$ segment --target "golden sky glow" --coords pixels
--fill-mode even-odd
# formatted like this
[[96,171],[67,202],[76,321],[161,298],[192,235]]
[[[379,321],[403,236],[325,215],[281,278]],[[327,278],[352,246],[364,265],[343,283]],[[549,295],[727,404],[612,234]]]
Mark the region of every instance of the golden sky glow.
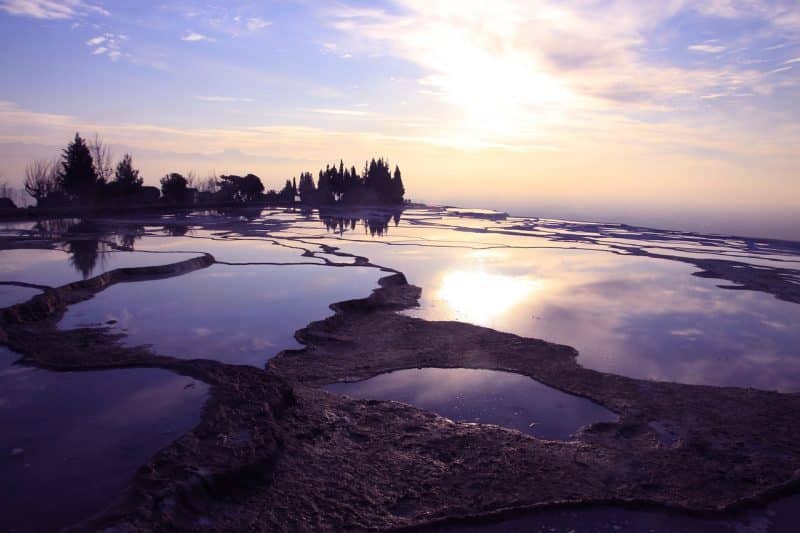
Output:
[[149,184],[168,171],[235,173],[256,172],[270,186],[279,186],[284,179],[342,158],[360,168],[365,157],[384,156],[401,165],[410,196],[416,200],[505,207],[531,214],[545,206],[716,209],[800,210],[797,170],[800,166],[800,6],[793,0],[554,1],[401,0],[256,6],[235,2],[220,6],[201,1],[173,4],[1,0],[0,14],[6,80],[0,90],[0,173],[6,181],[19,184],[25,163],[33,157],[54,156],[75,131],[101,133],[119,153],[130,150]]

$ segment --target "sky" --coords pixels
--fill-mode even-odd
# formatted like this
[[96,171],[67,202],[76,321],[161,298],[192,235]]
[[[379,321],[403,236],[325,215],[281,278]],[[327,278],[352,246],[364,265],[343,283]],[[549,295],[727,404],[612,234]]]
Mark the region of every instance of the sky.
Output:
[[268,187],[279,188],[285,179],[341,159],[361,169],[366,158],[382,156],[401,166],[409,197],[420,201],[494,207],[529,214],[642,219],[653,214],[708,213],[757,221],[767,213],[800,223],[800,171],[800,5],[797,0],[527,0],[436,0],[227,2],[120,0],[0,0],[0,179],[19,186],[28,161],[56,157],[75,132],[105,138],[118,158],[130,151],[149,185],[167,172],[258,174]]

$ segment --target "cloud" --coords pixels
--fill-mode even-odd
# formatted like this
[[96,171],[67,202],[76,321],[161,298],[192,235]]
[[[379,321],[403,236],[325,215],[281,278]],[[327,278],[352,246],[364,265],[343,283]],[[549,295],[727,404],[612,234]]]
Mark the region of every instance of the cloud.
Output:
[[60,20],[66,20],[90,14],[107,16],[111,13],[101,6],[80,0],[0,0],[0,10],[12,15],[41,19]]
[[216,40],[207,36],[193,31],[189,31],[183,36],[181,38],[182,41],[192,42],[205,41],[209,42],[213,42]]
[[265,28],[272,25],[272,22],[257,17],[253,17],[246,20],[245,25],[248,31],[254,32]]
[[363,111],[348,109],[322,108],[311,109],[313,112],[318,113],[334,115],[346,116],[361,117],[369,115],[370,113],[366,111]]
[[121,43],[128,41],[128,36],[123,34],[116,34],[108,32],[107,33],[97,36],[86,41],[85,44],[93,49],[91,55],[104,55],[113,61],[117,60],[123,55],[121,49]]
[[788,71],[792,69],[792,67],[790,66],[783,66],[785,67],[780,67],[769,71],[765,74],[774,74]]
[[690,45],[687,49],[692,52],[709,53],[720,53],[725,51],[726,47],[721,45],[701,44],[696,44]]
[[195,99],[206,102],[226,102],[231,103],[235,102],[246,103],[253,102],[253,99],[249,98],[243,98],[227,96],[195,96]]
[[800,63],[800,57],[798,57],[786,61],[782,64],[787,65],[788,65],[796,63]]
[[[322,15],[340,34],[321,45],[328,54],[344,48],[354,55],[389,56],[414,64],[421,72],[417,94],[444,102],[454,134],[481,138],[488,143],[514,143],[523,138],[534,138],[563,127],[581,127],[581,121],[605,120],[609,113],[631,114],[687,110],[704,100],[707,104],[723,95],[754,93],[767,96],[781,86],[779,80],[736,60],[741,58],[724,56],[712,65],[685,66],[676,51],[684,48],[699,53],[718,53],[728,50],[714,39],[699,43],[686,42],[683,36],[663,30],[676,15],[754,19],[766,27],[747,37],[774,42],[793,28],[786,11],[800,14],[797,3],[776,0],[782,8],[762,7],[757,2],[729,0],[651,2],[611,0],[598,9],[597,2],[542,0],[524,3],[507,0],[496,0],[489,4],[479,1],[393,0],[386,9],[341,6],[324,9]],[[652,60],[652,49],[662,49],[657,62]]]

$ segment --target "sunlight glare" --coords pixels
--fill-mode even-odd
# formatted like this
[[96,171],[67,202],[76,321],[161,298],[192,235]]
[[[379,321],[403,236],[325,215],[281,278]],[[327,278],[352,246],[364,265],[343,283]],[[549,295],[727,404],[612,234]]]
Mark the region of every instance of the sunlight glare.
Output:
[[436,297],[447,303],[460,320],[480,325],[488,325],[492,321],[521,303],[540,287],[540,283],[522,275],[518,277],[488,273],[481,271],[453,271],[444,275]]

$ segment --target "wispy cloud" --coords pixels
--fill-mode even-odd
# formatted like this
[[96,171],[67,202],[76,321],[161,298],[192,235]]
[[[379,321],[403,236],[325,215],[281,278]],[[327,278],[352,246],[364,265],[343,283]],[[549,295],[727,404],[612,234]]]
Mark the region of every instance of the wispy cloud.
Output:
[[792,70],[792,66],[783,66],[785,67],[781,67],[768,71],[767,74],[774,74],[784,72],[791,70]]
[[800,57],[795,58],[791,59],[790,59],[784,62],[785,65],[788,65],[796,63],[800,63]]
[[110,32],[92,38],[86,41],[86,45],[92,48],[92,55],[105,55],[114,62],[123,55],[121,49],[121,44],[129,39],[126,34],[115,34]]
[[79,0],[0,0],[0,10],[12,15],[23,16],[40,19],[65,20],[89,14],[96,14],[106,16],[110,15],[109,11],[99,5]]
[[369,112],[365,111],[349,109],[325,108],[316,108],[311,110],[316,113],[345,116],[360,117],[366,116],[370,114]]
[[237,103],[246,103],[253,102],[253,98],[244,98],[228,96],[213,96],[195,96],[195,99],[206,102]]
[[257,17],[246,18],[245,25],[248,31],[254,32],[268,27],[272,25],[273,22]]
[[[772,41],[800,27],[787,13],[800,14],[796,4],[777,0],[778,7],[757,2],[700,1],[645,2],[622,0],[604,3],[600,10],[594,2],[544,0],[528,3],[500,0],[487,4],[476,0],[455,3],[417,0],[394,0],[389,9],[342,6],[327,9],[323,14],[340,33],[339,39],[322,42],[323,50],[331,54],[344,47],[358,55],[390,55],[413,63],[425,73],[419,79],[419,94],[442,100],[463,117],[458,128],[498,139],[514,134],[521,136],[540,135],[550,129],[586,118],[586,114],[614,111],[625,114],[686,109],[701,100],[709,101],[736,94],[771,94],[781,83],[767,73],[738,62],[736,56],[716,58],[713,64],[686,66],[668,50],[684,49],[701,54],[720,54],[732,49],[713,39],[697,43],[676,41],[676,35],[658,35],[662,23],[680,14],[697,17],[719,17],[755,20],[768,27],[757,38]],[[649,60],[654,43],[664,51],[657,62]]]
[[695,44],[687,47],[689,51],[695,52],[706,53],[712,53],[712,54],[724,52],[727,48],[725,46],[709,44]]
[[203,34],[192,31],[190,31],[181,37],[181,41],[192,42],[197,42],[201,41],[214,42],[214,39]]

